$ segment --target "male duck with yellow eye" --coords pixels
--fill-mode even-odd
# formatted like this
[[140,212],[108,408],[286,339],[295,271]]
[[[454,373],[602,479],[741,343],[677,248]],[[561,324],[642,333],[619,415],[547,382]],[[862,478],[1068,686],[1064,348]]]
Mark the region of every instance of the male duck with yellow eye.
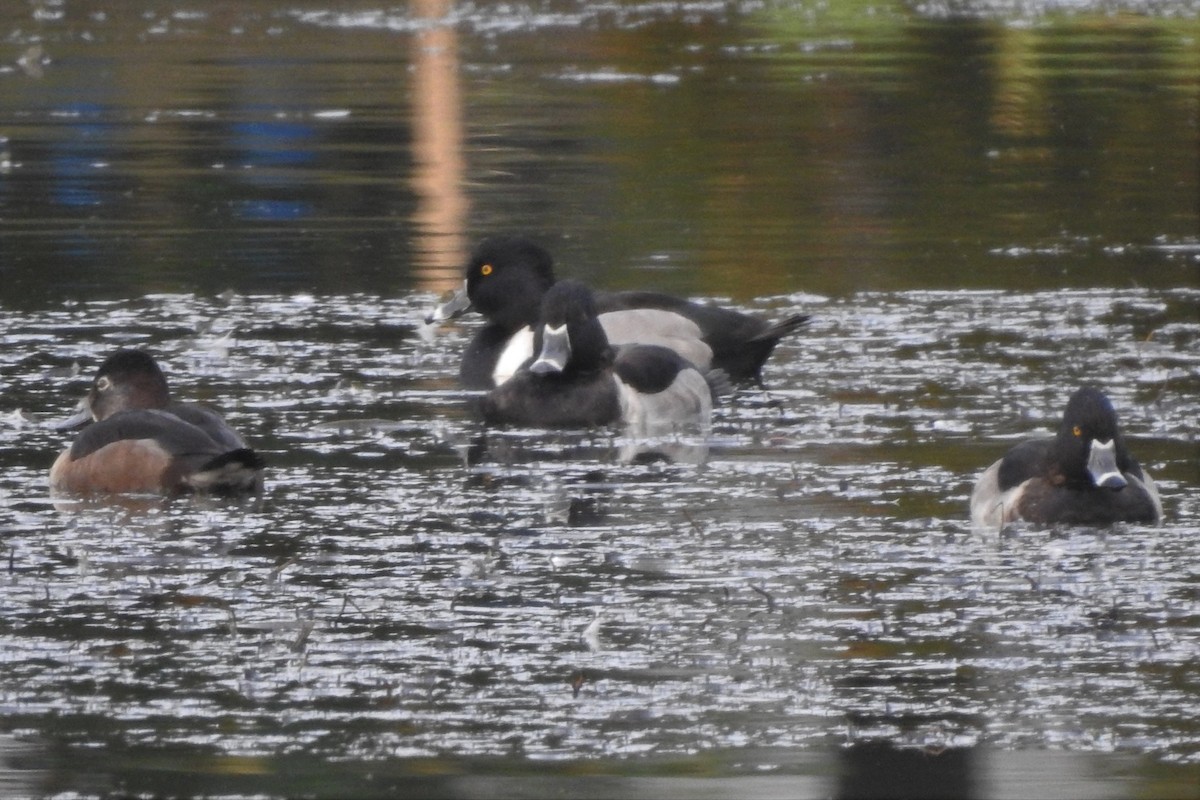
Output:
[[1022,521],[1043,525],[1106,525],[1119,522],[1156,523],[1162,520],[1162,507],[1155,484],[1128,451],[1109,397],[1097,389],[1085,386],[1071,395],[1056,436],[1020,443],[980,475],[969,502],[973,524],[980,528],[998,528],[1009,522]]
[[[470,257],[463,286],[450,300],[437,307],[426,319],[431,324],[474,310],[483,315],[488,323],[477,333],[464,354],[459,374],[466,388],[491,388],[508,380],[533,353],[533,328],[539,317],[542,298],[556,282],[552,258],[546,250],[528,238],[507,236],[485,239]],[[646,344],[668,347],[701,369],[719,368],[734,382],[760,382],[764,364],[781,338],[802,328],[810,317],[796,314],[778,323],[714,305],[694,303],[671,295],[643,291],[609,292],[597,291],[593,294],[600,322],[611,345]]]
[[708,375],[667,347],[651,345],[611,346],[599,321],[592,293],[581,283],[567,280],[555,284],[545,295],[535,337],[536,355],[508,381],[492,390],[480,402],[482,417],[489,423],[565,428],[622,424],[631,436],[655,436],[675,432],[706,433],[711,424],[712,396],[729,386],[719,369]]
[[71,427],[91,421],[53,464],[48,481],[54,493],[93,494],[100,493],[173,494],[192,493],[231,495],[254,493],[262,490],[262,460],[217,413],[200,405],[172,402],[165,377],[153,357],[141,350],[117,350],[102,363],[82,404],[79,414],[59,427]]

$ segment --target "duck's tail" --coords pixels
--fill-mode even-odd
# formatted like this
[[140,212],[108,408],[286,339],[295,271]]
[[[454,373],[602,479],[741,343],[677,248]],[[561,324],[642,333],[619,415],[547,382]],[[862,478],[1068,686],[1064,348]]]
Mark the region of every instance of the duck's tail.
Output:
[[805,314],[795,314],[767,328],[755,337],[752,341],[769,341],[776,342],[786,336],[796,332],[807,326],[811,319],[811,315]]
[[222,454],[205,463],[200,469],[186,478],[186,483],[196,492],[211,494],[238,494],[255,493],[262,489],[262,473],[265,463],[261,456],[249,448],[239,448]]
[[777,323],[767,326],[759,333],[748,341],[748,351],[754,354],[748,361],[747,368],[741,373],[731,370],[732,376],[739,381],[747,380],[764,389],[762,378],[762,369],[776,346],[782,338],[798,331],[807,326],[811,318],[808,314],[795,314]]

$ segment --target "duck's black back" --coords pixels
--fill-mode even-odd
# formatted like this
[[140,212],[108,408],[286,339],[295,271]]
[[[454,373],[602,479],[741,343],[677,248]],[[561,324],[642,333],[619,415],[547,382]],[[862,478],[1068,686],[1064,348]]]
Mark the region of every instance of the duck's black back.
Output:
[[646,308],[653,308],[676,313],[693,321],[700,328],[702,339],[711,348],[713,355],[712,366],[721,369],[734,381],[758,380],[765,363],[782,337],[804,326],[809,320],[808,315],[796,315],[776,324],[754,316],[714,305],[696,303],[674,296],[655,292],[637,291],[619,292],[596,292],[596,300],[600,312]]
[[674,351],[664,347],[652,345],[631,345],[617,348],[613,367],[616,374],[625,384],[642,394],[656,394],[666,389],[673,384],[682,369],[695,368],[685,359]]

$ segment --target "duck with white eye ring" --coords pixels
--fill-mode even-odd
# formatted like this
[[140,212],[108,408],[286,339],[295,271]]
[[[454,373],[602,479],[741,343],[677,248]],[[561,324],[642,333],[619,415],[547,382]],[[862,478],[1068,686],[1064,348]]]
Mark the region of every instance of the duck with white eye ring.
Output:
[[215,411],[199,404],[173,401],[164,374],[150,353],[134,349],[120,349],[108,357],[100,367],[77,415],[55,426],[64,429],[87,425],[53,464],[48,477],[53,494],[185,494],[241,495],[261,493],[263,486],[263,461]]
[[1070,397],[1056,436],[1026,441],[1012,448],[979,477],[971,494],[970,511],[974,527],[994,529],[1019,520],[1042,525],[1107,525],[1119,522],[1158,524],[1164,513],[1155,483],[1128,451],[1110,399],[1098,389],[1084,386]]
[[728,381],[720,371],[704,372],[669,348],[651,345],[611,346],[599,321],[593,294],[581,282],[560,280],[544,295],[540,320],[535,329],[535,355],[509,380],[486,395],[480,403],[480,412],[486,423],[555,428],[588,427],[621,424],[631,436],[653,436],[684,430],[706,433],[711,426],[713,395],[728,390]]

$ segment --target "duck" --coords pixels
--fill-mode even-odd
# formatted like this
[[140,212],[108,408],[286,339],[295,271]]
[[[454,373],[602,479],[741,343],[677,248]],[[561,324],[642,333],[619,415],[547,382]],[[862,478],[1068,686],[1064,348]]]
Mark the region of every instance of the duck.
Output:
[[974,527],[997,529],[1008,523],[1022,521],[1039,525],[1108,525],[1119,522],[1156,524],[1162,520],[1163,509],[1155,483],[1128,451],[1113,405],[1105,393],[1096,387],[1085,386],[1071,394],[1055,436],[1029,440],[1015,446],[979,476],[970,497],[970,514]]
[[486,423],[553,428],[579,428],[621,424],[631,436],[654,436],[689,429],[704,433],[710,428],[714,393],[721,394],[728,385],[719,369],[705,372],[666,346],[639,344],[612,346],[600,321],[597,303],[590,289],[578,281],[562,280],[546,291],[534,336],[534,354],[511,378],[493,389],[480,400],[481,415]]
[[[435,324],[474,310],[487,320],[464,351],[459,377],[465,388],[488,389],[507,381],[533,352],[533,331],[545,293],[556,283],[553,259],[548,251],[529,237],[504,235],[483,239],[466,262],[464,284],[426,317],[427,324]],[[595,292],[594,297],[607,338],[612,345],[649,344],[670,348],[701,369],[719,368],[732,382],[762,384],[762,368],[780,340],[806,326],[811,316],[797,313],[777,323],[713,304],[697,303],[667,294],[649,291]]]
[[172,401],[165,375],[151,354],[141,349],[119,349],[107,357],[98,369],[76,415],[57,426],[66,429],[86,424],[71,445],[58,456],[49,472],[49,486],[54,494],[94,494],[107,493],[177,495],[181,494],[238,495],[262,492],[264,460],[213,410],[202,405]]

